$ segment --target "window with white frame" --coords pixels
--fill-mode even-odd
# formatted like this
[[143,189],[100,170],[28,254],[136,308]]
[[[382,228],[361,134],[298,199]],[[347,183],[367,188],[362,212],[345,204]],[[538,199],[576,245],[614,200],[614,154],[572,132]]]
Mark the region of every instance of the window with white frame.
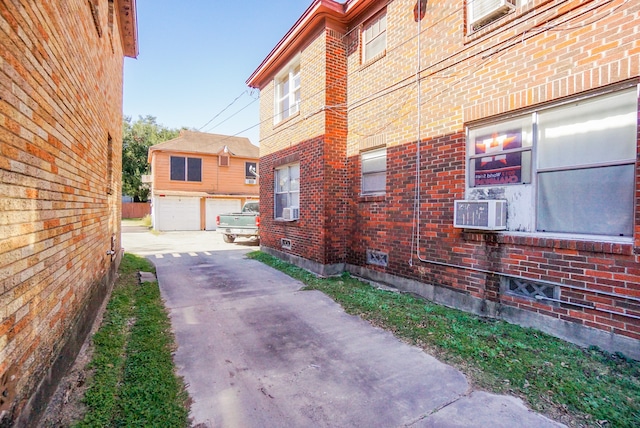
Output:
[[364,26],[362,34],[363,44],[363,64],[382,54],[386,49],[387,39],[386,35],[387,25],[386,11],[375,17]]
[[286,67],[284,71],[275,78],[275,107],[276,113],[274,117],[274,124],[282,121],[299,112],[301,98],[300,79],[300,63],[298,58]]
[[361,193],[364,195],[383,194],[386,190],[386,148],[382,148],[361,153],[362,187]]
[[535,206],[535,227],[537,232],[564,233],[629,237],[633,235],[634,223],[635,165],[636,160],[638,103],[637,88],[628,89],[540,109],[522,116],[469,130],[468,149],[469,187],[476,187],[531,183],[534,189],[532,202]]
[[300,187],[300,163],[295,163],[275,169],[275,186],[274,217],[277,219],[283,219],[284,208],[295,208],[299,207],[300,195],[299,197]]

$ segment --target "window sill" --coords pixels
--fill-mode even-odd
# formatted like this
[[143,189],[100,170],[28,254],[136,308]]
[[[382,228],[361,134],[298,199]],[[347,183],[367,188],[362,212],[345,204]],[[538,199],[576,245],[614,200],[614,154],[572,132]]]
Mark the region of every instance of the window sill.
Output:
[[300,219],[290,220],[286,220],[282,218],[276,218],[272,220],[277,224],[296,225],[297,225],[299,220]]
[[358,198],[358,202],[363,203],[379,202],[383,202],[386,201],[386,194],[372,194],[370,195],[360,195]]
[[386,48],[385,50],[378,54],[372,58],[361,64],[359,71],[363,70],[367,68],[376,62],[377,62],[385,57],[386,57]]
[[486,242],[496,244],[502,244],[526,246],[581,251],[632,256],[635,252],[632,238],[599,237],[591,236],[578,237],[574,235],[568,236],[563,236],[556,234],[552,235],[523,233],[466,231],[463,231],[463,240],[470,242]]

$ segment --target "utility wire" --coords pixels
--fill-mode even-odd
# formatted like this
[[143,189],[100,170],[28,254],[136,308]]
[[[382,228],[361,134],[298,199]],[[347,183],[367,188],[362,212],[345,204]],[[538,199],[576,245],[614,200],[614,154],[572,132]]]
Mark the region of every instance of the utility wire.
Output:
[[248,90],[245,90],[239,95],[229,104],[206,123],[197,130],[200,131],[218,117],[225,111],[229,108],[239,99],[243,96],[243,95],[248,94]]
[[[461,50],[422,69],[419,73],[429,70],[442,64],[442,68],[432,71],[428,76],[420,77],[420,80],[431,77],[437,77],[436,75],[461,63],[479,57],[483,60],[503,52],[516,45],[536,36],[542,32],[552,29],[556,31],[569,30],[592,24],[612,14],[612,13],[630,0],[626,0],[605,16],[599,17],[592,21],[578,27],[557,28],[558,25],[563,25],[579,16],[572,16],[551,28],[544,27],[545,24],[572,12],[573,10],[549,17],[543,24],[536,24],[490,47],[446,65],[443,64],[475,47],[477,43],[471,43]],[[339,113],[336,108],[345,108],[349,110],[360,107],[381,97],[411,85],[415,83],[415,72],[382,89],[349,104],[327,106],[304,117],[306,119],[325,110],[331,110]],[[359,72],[359,67],[350,73],[302,100],[300,104],[308,103],[316,96],[323,94],[328,90],[344,81],[354,73]],[[421,31],[420,36],[433,28],[466,7],[462,5]],[[274,115],[233,135],[237,136],[256,127],[273,120],[278,115]],[[387,50],[387,55],[419,36],[413,35]],[[587,13],[616,1],[608,0],[607,2],[599,4],[582,13]],[[539,16],[553,9],[548,8],[543,10],[532,10],[535,16]],[[353,31],[358,30],[361,26],[355,26],[342,36],[342,42]],[[278,131],[286,130],[300,123],[296,122]],[[522,24],[526,19],[515,21],[511,26]],[[560,3],[553,5],[554,9],[569,0],[565,0]],[[390,4],[396,0],[391,0],[386,4]],[[540,31],[533,32],[534,28]]]
[[253,98],[252,96],[252,101],[231,115],[224,119],[220,122],[216,124],[213,125],[204,132],[209,132],[237,115],[244,110],[259,100],[259,98]]

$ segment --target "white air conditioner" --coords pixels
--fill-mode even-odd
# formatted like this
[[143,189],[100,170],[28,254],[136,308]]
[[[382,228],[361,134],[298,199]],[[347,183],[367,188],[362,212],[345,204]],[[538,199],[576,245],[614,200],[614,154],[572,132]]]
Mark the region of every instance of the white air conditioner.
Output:
[[250,184],[252,185],[256,184],[256,179],[252,179],[246,178],[245,180],[245,184]]
[[284,208],[283,211],[283,219],[289,221],[298,220],[299,218],[299,208],[297,207],[291,207],[289,208]]
[[506,14],[516,6],[516,0],[467,0],[468,9],[468,19],[470,31],[473,31],[488,23],[490,21]]
[[456,200],[454,203],[454,227],[462,228],[486,230],[505,230],[507,218],[507,202],[504,200]]

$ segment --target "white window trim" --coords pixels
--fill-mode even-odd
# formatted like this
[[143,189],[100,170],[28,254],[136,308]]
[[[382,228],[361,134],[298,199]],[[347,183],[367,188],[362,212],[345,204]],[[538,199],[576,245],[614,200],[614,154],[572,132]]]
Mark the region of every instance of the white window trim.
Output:
[[[371,196],[382,195],[386,194],[386,176],[387,168],[386,164],[387,154],[387,148],[385,147],[375,149],[361,152],[360,156],[361,158],[361,196]],[[385,173],[385,184],[383,190],[365,191],[364,188],[365,177],[375,175],[383,172]],[[381,169],[364,173],[364,163],[365,157],[381,157],[384,156],[385,160],[385,165],[384,170]]]
[[[282,72],[277,75],[274,80],[274,112],[276,113],[274,116],[274,125],[279,123],[284,120],[289,118],[299,112],[300,106],[300,100],[296,101],[296,93],[301,90],[301,84],[300,82],[297,87],[292,86],[297,74],[299,83],[301,78],[300,56],[298,55],[285,67]],[[284,111],[280,111],[280,102],[286,98],[288,98],[289,110],[287,117],[284,117]],[[290,81],[288,94],[281,94],[284,81]],[[298,72],[296,75],[295,70],[297,66]]]
[[[386,18],[386,9],[376,15],[365,23],[362,28],[362,64],[366,64],[384,55],[386,51],[387,45],[387,36],[388,22]],[[372,55],[367,55],[367,48],[371,40],[367,40],[366,36],[366,32],[368,28],[369,28],[377,22],[378,22],[383,18],[385,18],[385,26],[384,30],[371,39],[374,40],[379,37],[384,37],[384,47],[378,52]]]
[[[514,184],[513,186],[529,186],[533,188],[532,197],[532,206],[534,213],[533,230],[529,231],[506,230],[502,233],[514,236],[543,236],[547,238],[553,238],[567,240],[588,241],[620,243],[630,243],[634,241],[635,234],[632,230],[631,236],[625,236],[590,234],[575,232],[550,232],[537,230],[537,220],[538,176],[542,173],[553,171],[572,170],[584,169],[584,166],[579,165],[567,167],[539,168],[537,158],[538,145],[540,144],[538,133],[538,114],[553,109],[577,102],[594,99],[635,88],[636,97],[640,97],[640,85],[631,83],[620,85],[585,95],[530,109],[522,113],[505,115],[497,118],[485,119],[474,124],[466,127],[466,179],[465,187],[467,192],[479,189],[505,186],[500,184],[490,185],[472,186],[471,162],[483,155],[474,155],[470,147],[471,143],[470,130],[481,128],[495,123],[506,122],[510,120],[528,116],[532,117],[533,139],[531,146],[516,150],[525,152],[530,150],[532,154],[531,165],[531,183]],[[589,167],[630,165],[635,163],[638,153],[636,148],[636,156],[632,159],[589,164]]]
[[[275,168],[274,173],[274,189],[273,194],[274,200],[273,211],[274,219],[279,220],[284,220],[283,216],[277,216],[277,201],[278,195],[287,194],[287,198],[288,200],[287,205],[283,205],[282,209],[287,208],[298,207],[300,206],[293,205],[291,201],[291,194],[298,194],[298,203],[300,199],[300,185],[298,185],[298,190],[291,190],[290,188],[285,192],[278,192],[278,172],[286,169],[290,169],[295,166],[298,166],[298,174],[300,175],[300,162],[295,162]],[[301,176],[297,179],[300,180]],[[289,178],[291,175],[289,172]]]

